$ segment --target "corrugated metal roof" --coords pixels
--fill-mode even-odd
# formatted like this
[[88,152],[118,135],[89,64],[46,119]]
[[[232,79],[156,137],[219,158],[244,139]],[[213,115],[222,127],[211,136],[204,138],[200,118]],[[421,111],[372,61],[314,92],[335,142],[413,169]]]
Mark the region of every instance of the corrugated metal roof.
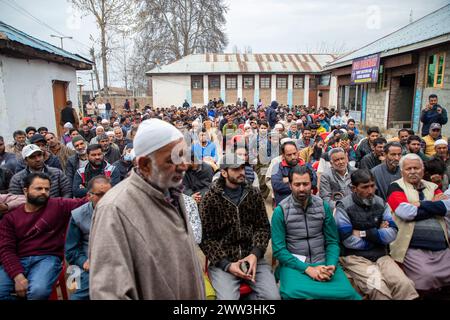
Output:
[[[349,65],[353,59],[355,59],[373,54],[387,52],[390,50],[404,47],[415,44],[438,37],[443,35],[450,34],[450,4],[449,4],[409,24],[404,27],[373,42],[344,56],[343,56],[326,66],[326,70],[334,66],[348,63]],[[389,54],[385,54],[384,56],[391,55]]]
[[210,54],[195,54],[187,56],[170,64],[155,68],[147,73],[148,75],[167,74],[200,74],[223,73],[316,73],[321,72],[323,66],[335,59],[336,55],[326,54]]
[[52,45],[46,42],[33,37],[5,23],[0,20],[0,40],[7,40],[14,41],[33,48],[39,50],[47,52],[56,55],[75,60],[83,63],[92,64],[91,61],[79,55],[71,53],[67,51]]

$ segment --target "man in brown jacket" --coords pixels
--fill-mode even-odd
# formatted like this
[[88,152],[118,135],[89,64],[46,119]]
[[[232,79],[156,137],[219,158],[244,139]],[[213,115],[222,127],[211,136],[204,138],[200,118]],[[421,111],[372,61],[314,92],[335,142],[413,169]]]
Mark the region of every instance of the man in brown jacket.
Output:
[[138,169],[134,170],[129,177],[109,191],[98,204],[94,213],[90,238],[90,271],[89,278],[91,299],[141,299],[196,300],[205,298],[204,282],[201,266],[198,258],[191,228],[186,216],[186,210],[179,188],[182,184],[184,174],[187,168],[184,151],[186,147],[181,131],[160,119],[145,120],[140,126],[134,141],[134,148],[137,159]]

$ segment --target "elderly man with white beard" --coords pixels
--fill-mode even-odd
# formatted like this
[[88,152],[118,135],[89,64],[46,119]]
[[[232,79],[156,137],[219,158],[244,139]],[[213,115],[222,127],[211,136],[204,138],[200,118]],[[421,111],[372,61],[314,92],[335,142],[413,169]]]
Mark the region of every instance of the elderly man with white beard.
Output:
[[434,183],[423,180],[424,166],[420,157],[416,154],[407,154],[400,161],[400,167],[402,178],[392,183],[389,188],[387,200],[389,205],[395,214],[394,218],[398,228],[398,234],[396,240],[390,244],[391,255],[394,260],[399,263],[407,276],[414,282],[416,290],[422,294],[426,294],[433,290],[439,290],[450,285],[450,254],[448,232],[445,217],[449,217],[450,209],[450,200]]
[[142,299],[193,300],[206,298],[201,266],[197,256],[192,231],[186,216],[186,211],[180,188],[187,168],[186,159],[186,144],[180,131],[170,124],[159,119],[150,119],[141,123],[134,140],[134,148],[137,159],[137,168],[132,171],[131,175],[108,192],[97,205],[94,214],[91,231],[89,259],[90,263],[90,299]]

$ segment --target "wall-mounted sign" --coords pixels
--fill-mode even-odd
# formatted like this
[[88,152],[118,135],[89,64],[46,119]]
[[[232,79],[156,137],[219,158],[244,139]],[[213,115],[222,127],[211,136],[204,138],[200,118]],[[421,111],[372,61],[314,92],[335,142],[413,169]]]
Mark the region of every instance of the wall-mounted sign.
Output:
[[375,54],[354,60],[352,64],[351,83],[353,84],[372,83],[376,83],[378,80],[379,69],[380,63],[380,54]]

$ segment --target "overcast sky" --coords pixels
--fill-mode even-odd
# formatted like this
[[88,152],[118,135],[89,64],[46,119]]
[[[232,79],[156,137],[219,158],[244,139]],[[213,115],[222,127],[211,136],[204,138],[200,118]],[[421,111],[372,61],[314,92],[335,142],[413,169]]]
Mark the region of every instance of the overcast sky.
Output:
[[[331,50],[343,47],[348,50],[360,47],[398,29],[409,23],[410,11],[413,10],[413,19],[415,20],[449,3],[449,0],[402,0],[396,1],[386,0],[226,0],[229,7],[226,30],[229,40],[229,45],[225,52],[232,52],[235,45],[241,50],[250,45],[254,53],[276,53],[317,52],[325,47]],[[91,44],[90,35],[98,39],[98,32],[92,17],[75,18],[69,0],[0,0],[0,20],[34,36],[59,46],[61,40],[49,37],[57,31],[65,35],[73,36],[76,41],[64,39],[64,48],[88,57],[88,48]],[[120,68],[117,62],[110,75],[113,85],[122,85]],[[35,21],[29,13],[56,30],[51,30],[46,26]],[[24,8],[28,13],[19,8]]]

